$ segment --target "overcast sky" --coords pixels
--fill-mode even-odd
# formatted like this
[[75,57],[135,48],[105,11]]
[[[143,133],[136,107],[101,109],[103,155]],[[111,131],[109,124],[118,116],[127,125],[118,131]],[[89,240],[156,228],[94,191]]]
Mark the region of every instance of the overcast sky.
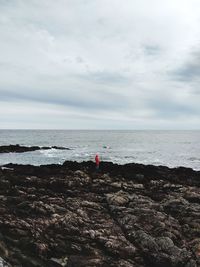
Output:
[[85,129],[200,129],[200,0],[55,0],[0,0],[0,128]]

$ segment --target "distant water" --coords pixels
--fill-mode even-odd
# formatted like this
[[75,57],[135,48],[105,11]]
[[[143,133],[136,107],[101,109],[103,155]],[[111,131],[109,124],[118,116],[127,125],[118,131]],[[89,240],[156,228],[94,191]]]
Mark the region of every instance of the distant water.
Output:
[[165,165],[171,167],[183,166],[190,167],[200,171],[200,131],[85,131],[63,130],[0,130],[0,145],[17,144],[29,146],[35,145],[44,146],[64,146],[70,148],[70,150],[58,150],[54,149],[22,153],[18,153],[0,154],[0,166],[7,163],[30,164],[39,165],[43,164],[62,163],[66,160],[71,160],[82,161],[93,160],[96,153],[99,153],[101,160],[124,164],[132,162],[138,163],[160,165]]

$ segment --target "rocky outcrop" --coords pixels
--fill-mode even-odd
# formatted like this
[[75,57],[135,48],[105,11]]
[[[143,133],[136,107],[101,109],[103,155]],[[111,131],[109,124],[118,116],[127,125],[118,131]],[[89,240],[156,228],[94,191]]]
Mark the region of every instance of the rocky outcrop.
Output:
[[100,171],[96,173],[94,163],[90,162],[77,163],[68,161],[61,165],[27,166],[10,164],[0,171],[0,256],[13,266],[42,266],[94,267],[200,267],[200,172],[196,172],[191,169],[183,168],[170,169],[165,167],[146,166],[139,164],[118,165],[102,161]]
[[37,146],[23,146],[16,144],[18,145],[10,145],[4,146],[0,146],[0,153],[18,153],[29,152],[39,150],[45,150],[54,148],[55,149],[65,150],[69,150],[69,148],[57,146],[46,147],[46,146],[41,147]]

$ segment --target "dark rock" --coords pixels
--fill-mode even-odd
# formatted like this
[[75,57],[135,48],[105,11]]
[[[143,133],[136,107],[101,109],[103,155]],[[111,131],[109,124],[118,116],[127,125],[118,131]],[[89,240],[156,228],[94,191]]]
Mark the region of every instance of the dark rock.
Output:
[[10,145],[0,146],[0,153],[18,153],[29,152],[39,150],[46,150],[50,149],[54,148],[52,149],[66,150],[70,150],[69,148],[57,146],[47,147],[31,146],[22,146],[18,144],[16,145]]
[[200,207],[199,203],[200,195],[200,173],[190,169],[182,168],[170,169],[166,167],[137,164],[118,165],[103,161],[100,166],[100,172],[96,174],[94,162],[84,162],[80,163],[67,161],[62,165],[50,165],[38,166],[9,164],[0,170],[0,256],[13,266],[31,267],[35,266],[46,267],[66,266],[71,267],[163,267],[200,267]]

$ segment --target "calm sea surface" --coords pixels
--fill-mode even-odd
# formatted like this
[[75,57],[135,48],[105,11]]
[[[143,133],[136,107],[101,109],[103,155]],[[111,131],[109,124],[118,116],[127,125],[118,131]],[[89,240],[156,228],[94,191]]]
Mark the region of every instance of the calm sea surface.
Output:
[[59,150],[53,149],[22,153],[16,153],[0,154],[0,165],[8,163],[30,164],[39,165],[43,164],[62,163],[66,160],[71,160],[82,161],[93,160],[96,153],[99,153],[101,160],[119,163],[127,163],[131,162],[158,165],[166,165],[171,167],[182,166],[190,167],[200,171],[200,131],[85,131],[63,130],[0,130],[0,145],[19,144],[29,146],[35,145],[44,146],[64,146],[70,148],[70,150]]

